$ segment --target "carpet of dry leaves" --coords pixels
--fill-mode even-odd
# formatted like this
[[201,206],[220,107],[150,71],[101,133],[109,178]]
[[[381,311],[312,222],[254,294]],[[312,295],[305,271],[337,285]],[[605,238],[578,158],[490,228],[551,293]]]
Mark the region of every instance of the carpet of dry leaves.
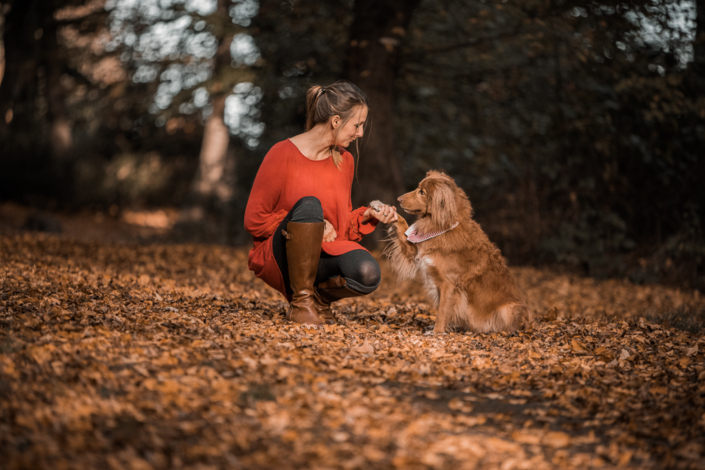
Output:
[[657,286],[635,286],[623,281],[599,281],[529,268],[512,268],[538,318],[533,328],[514,334],[429,334],[434,318],[418,283],[397,284],[385,264],[383,286],[369,298],[342,301],[335,312],[340,323],[317,331],[283,321],[284,298],[252,276],[246,267],[247,250],[219,246],[124,243],[60,235],[8,232],[0,235],[0,465],[7,469],[133,469],[428,469],[705,468],[705,332],[682,331],[656,321],[662,313],[696,314],[705,308],[703,295]]

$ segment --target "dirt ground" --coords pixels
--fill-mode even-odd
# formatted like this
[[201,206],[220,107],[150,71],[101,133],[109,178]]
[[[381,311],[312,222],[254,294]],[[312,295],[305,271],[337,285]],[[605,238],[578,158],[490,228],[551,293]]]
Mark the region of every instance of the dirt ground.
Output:
[[[434,316],[418,283],[397,284],[382,257],[383,284],[372,296],[336,303],[337,325],[315,330],[284,322],[285,300],[247,271],[247,248],[158,242],[170,226],[160,214],[121,220],[106,215],[52,216],[62,225],[59,233],[28,231],[26,209],[6,204],[0,207],[0,467],[10,469],[68,468],[151,469],[358,469],[474,469],[705,468],[705,333],[696,320],[704,318],[705,299],[700,293],[657,286],[637,286],[621,280],[598,281],[534,268],[512,267],[537,320],[532,327],[514,334],[455,333],[431,336]],[[163,222],[148,224],[150,216]]]

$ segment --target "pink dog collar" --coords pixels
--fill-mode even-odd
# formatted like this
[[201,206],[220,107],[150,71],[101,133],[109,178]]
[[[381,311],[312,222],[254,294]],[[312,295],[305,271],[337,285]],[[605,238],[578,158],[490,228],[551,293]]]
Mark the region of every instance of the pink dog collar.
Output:
[[446,230],[435,231],[424,234],[418,233],[418,228],[416,228],[416,224],[414,224],[408,228],[405,234],[407,236],[407,240],[412,243],[419,243],[438,236],[451,230],[459,225],[459,222],[456,222],[453,226]]

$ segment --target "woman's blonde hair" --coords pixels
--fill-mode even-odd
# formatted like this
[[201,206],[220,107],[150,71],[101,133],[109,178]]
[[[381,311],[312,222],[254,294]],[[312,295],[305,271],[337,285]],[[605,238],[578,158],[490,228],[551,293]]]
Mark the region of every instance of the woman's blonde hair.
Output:
[[[315,125],[326,122],[334,116],[338,115],[343,123],[338,127],[338,133],[352,117],[355,110],[358,106],[364,106],[370,109],[367,97],[359,88],[350,82],[341,80],[325,87],[314,85],[307,91],[307,108],[306,131],[311,130]],[[333,161],[338,169],[342,158],[337,148],[332,148]]]

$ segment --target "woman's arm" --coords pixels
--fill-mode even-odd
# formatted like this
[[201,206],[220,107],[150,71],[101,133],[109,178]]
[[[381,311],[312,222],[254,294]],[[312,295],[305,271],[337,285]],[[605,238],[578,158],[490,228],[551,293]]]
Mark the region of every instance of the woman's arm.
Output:
[[288,212],[284,210],[274,211],[286,180],[286,173],[285,156],[275,146],[266,155],[257,173],[247,204],[244,221],[246,230],[255,237],[262,238],[269,238],[274,232]]
[[349,206],[349,215],[348,219],[349,223],[346,232],[347,239],[353,241],[359,241],[366,235],[373,232],[379,220],[373,218],[363,222],[366,219],[365,214],[369,207],[361,207],[353,211],[352,210],[352,204],[350,201]]

